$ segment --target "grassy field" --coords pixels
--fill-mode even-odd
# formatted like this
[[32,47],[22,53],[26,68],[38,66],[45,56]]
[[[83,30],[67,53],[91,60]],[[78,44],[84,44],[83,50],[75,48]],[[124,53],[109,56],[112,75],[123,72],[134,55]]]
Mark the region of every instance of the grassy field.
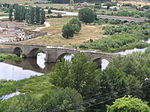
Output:
[[139,5],[143,6],[146,5],[150,5],[150,2],[142,2],[130,1],[119,1],[119,3],[124,4],[128,4],[129,3],[135,5]]
[[69,47],[76,45],[78,45],[91,39],[96,40],[94,39],[99,39],[106,36],[103,35],[102,27],[105,25],[87,25],[83,24],[82,27],[81,31],[77,34],[75,34],[73,38],[69,39],[66,39],[62,37],[62,32],[61,32],[63,25],[67,23],[71,18],[67,17],[69,18],[55,18],[47,19],[47,23],[48,22],[50,23],[50,27],[43,29],[41,30],[49,33],[47,34],[49,35],[45,36],[36,38],[31,40],[23,41],[20,43],[33,43],[38,44],[51,45]]

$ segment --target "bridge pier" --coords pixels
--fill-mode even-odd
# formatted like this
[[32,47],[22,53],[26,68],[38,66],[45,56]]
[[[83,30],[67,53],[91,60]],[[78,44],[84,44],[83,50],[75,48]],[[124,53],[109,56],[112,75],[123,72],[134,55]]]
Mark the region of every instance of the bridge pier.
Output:
[[57,60],[57,49],[46,49],[46,55],[45,62],[48,63],[55,63]]

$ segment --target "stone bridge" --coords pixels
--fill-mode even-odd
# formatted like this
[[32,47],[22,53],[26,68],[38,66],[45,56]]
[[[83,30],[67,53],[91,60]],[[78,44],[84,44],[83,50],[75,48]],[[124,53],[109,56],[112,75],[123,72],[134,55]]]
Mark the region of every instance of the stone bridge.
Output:
[[[82,50],[69,48],[59,47],[48,46],[44,45],[30,44],[13,43],[1,43],[2,45],[9,46],[9,50],[8,51],[8,47],[6,52],[13,53],[19,56],[22,56],[28,58],[35,58],[37,57],[37,53],[40,52],[44,52],[46,55],[45,62],[54,63],[58,60],[62,58],[64,55],[69,54],[73,54],[77,53],[82,52],[92,60],[90,61],[94,61],[95,62],[102,59],[106,59],[108,60],[113,57],[115,56],[119,56],[116,54],[103,52],[96,50]],[[2,49],[4,50],[0,50],[0,52],[4,52],[6,50]]]

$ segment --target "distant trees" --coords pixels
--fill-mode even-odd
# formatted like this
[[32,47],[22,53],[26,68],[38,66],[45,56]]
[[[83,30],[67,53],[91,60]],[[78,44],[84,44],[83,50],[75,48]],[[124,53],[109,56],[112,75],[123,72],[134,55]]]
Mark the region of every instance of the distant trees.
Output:
[[92,9],[86,8],[82,8],[84,9],[80,9],[79,12],[79,20],[80,20],[85,23],[88,24],[86,23],[90,23],[94,22],[95,18],[96,20],[96,15],[94,11]]
[[26,10],[24,6],[20,6],[18,4],[15,8],[14,17],[14,19],[20,22],[24,20],[25,20],[25,18]]
[[[27,23],[32,24],[44,24],[45,20],[45,13],[44,9],[43,9],[39,7],[27,7],[27,8],[23,6],[15,5],[14,6],[14,20],[21,22],[22,21],[26,20]],[[9,9],[9,20],[12,21],[13,19],[13,9],[11,6]]]
[[129,96],[127,96],[116,100],[113,104],[114,105],[108,106],[107,112],[150,112],[150,109],[146,102],[144,102],[140,99]]
[[73,6],[74,4],[74,0],[70,0],[70,5]]
[[39,7],[29,7],[31,8],[27,9],[26,18],[26,22],[30,24],[44,24],[45,20],[45,14],[44,9],[43,9]]
[[12,21],[13,19],[13,8],[9,8],[9,21]]
[[[107,2],[111,0],[75,0],[73,1],[77,3],[78,2],[89,2],[93,3],[98,2]],[[69,0],[52,0],[52,3],[69,3]]]
[[69,38],[74,36],[74,34],[80,32],[81,28],[81,22],[76,18],[74,18],[70,20],[68,24],[67,22],[67,24],[63,26],[62,31],[62,36],[65,38]]

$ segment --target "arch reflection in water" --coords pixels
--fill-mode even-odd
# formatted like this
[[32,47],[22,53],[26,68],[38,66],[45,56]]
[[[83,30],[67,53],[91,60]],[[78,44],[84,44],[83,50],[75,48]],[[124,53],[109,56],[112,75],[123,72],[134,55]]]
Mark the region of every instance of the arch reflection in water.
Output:
[[105,59],[102,59],[101,64],[101,70],[105,70],[109,64],[109,61]]
[[64,57],[65,60],[67,61],[71,61],[74,56],[74,54],[66,54]]
[[37,56],[37,63],[40,68],[44,69],[45,67],[45,62],[46,54],[42,53],[38,53]]
[[24,79],[29,78],[32,76],[39,76],[44,74],[42,73],[37,72],[30,70],[26,70],[22,68],[24,67],[20,67],[5,63],[2,63],[1,61],[0,66],[0,79],[7,80],[15,80],[15,81]]

